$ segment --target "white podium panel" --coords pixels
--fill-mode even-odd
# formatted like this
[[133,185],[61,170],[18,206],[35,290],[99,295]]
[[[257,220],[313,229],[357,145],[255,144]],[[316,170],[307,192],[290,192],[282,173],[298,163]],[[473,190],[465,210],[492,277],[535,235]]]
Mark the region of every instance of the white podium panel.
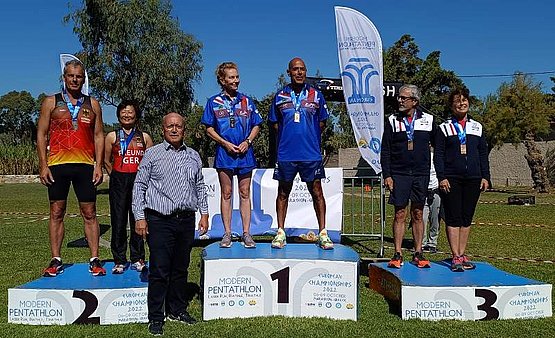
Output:
[[312,244],[288,244],[284,249],[272,249],[269,243],[258,243],[256,249],[246,249],[238,243],[228,249],[219,247],[217,242],[205,248],[203,255],[203,320],[222,318],[249,317],[278,315],[298,317],[323,317],[356,320],[358,308],[358,270],[359,256],[351,249],[341,245],[336,245],[334,250],[325,251]]
[[135,271],[126,270],[124,274],[114,275],[110,273],[114,263],[106,263],[104,267],[109,273],[105,276],[94,277],[88,271],[88,264],[81,263],[66,266],[64,273],[54,277],[43,277],[18,287],[8,289],[8,323],[15,323],[33,325],[97,324],[121,324],[139,322],[148,322],[147,295],[147,286],[146,277]]
[[509,319],[552,317],[552,285],[508,273],[498,269],[486,263],[476,263],[476,269],[463,272],[451,272],[450,267],[450,262],[433,262],[431,269],[420,269],[409,263],[404,264],[401,269],[388,268],[386,263],[373,263],[369,265],[370,282],[371,288],[383,295],[387,299],[399,305],[401,318],[406,319],[440,320],[445,319],[474,320]]

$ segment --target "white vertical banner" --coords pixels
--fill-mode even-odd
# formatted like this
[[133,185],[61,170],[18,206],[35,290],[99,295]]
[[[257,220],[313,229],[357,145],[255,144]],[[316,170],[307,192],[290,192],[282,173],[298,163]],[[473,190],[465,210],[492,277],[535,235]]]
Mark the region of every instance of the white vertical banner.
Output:
[[338,50],[339,61],[344,95],[348,113],[352,124],[358,148],[362,156],[377,173],[381,172],[380,157],[384,118],[383,87],[383,69],[382,42],[378,31],[374,25],[366,16],[355,10],[345,7],[335,7]]

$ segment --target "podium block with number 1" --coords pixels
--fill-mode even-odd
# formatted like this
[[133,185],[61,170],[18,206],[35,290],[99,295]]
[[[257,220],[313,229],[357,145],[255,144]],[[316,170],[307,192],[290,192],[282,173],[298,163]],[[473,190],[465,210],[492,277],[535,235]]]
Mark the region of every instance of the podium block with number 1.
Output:
[[258,243],[256,249],[247,249],[237,242],[230,248],[220,248],[217,242],[206,247],[203,252],[202,272],[203,308],[203,319],[247,317],[279,315],[297,317],[323,317],[356,320],[358,308],[358,274],[359,256],[355,251],[348,247],[337,244],[334,250],[323,250],[312,244],[289,244],[282,249],[272,249],[269,243]]

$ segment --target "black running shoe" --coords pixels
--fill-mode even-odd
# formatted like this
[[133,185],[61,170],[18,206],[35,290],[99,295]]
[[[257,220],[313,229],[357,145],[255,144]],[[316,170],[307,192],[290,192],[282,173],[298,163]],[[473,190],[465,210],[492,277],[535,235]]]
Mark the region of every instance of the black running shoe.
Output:
[[148,329],[150,334],[156,336],[162,336],[163,334],[163,330],[164,322],[160,321],[150,321],[148,325]]
[[171,314],[170,313],[167,317],[168,320],[173,321],[177,321],[188,324],[194,324],[198,321],[192,317],[190,315],[187,311],[184,311],[177,315]]

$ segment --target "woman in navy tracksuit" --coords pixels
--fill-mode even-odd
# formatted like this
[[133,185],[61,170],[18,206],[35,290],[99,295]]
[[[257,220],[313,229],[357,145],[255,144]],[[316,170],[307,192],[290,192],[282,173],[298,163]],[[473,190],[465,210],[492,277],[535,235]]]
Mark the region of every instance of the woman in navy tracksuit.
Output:
[[447,235],[453,256],[451,266],[452,270],[458,272],[475,268],[474,264],[470,262],[465,253],[472,220],[479,197],[481,191],[485,191],[489,186],[490,175],[487,143],[482,124],[467,115],[469,108],[469,91],[465,88],[452,90],[448,102],[452,112],[451,117],[441,124],[436,135],[434,163],[444,206]]

